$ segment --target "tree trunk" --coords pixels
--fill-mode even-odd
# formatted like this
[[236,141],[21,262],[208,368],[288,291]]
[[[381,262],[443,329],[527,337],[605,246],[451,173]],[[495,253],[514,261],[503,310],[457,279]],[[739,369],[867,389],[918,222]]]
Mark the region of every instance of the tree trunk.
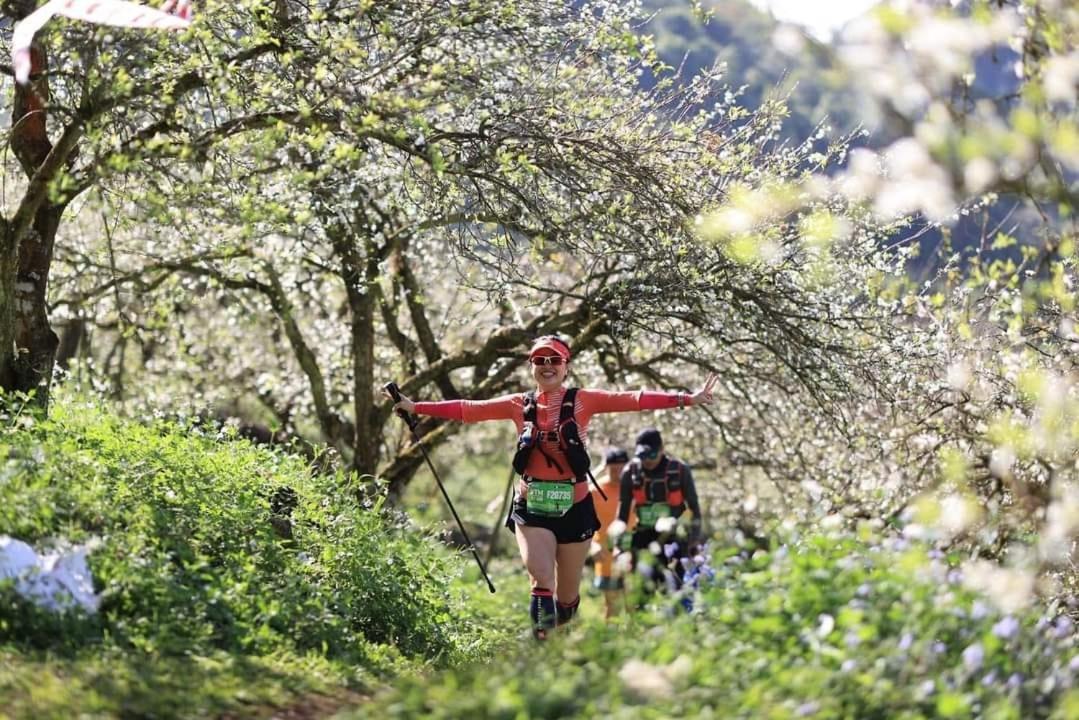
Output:
[[13,390],[16,385],[15,379],[17,375],[16,369],[15,334],[14,318],[15,288],[14,280],[18,265],[17,242],[13,235],[13,228],[4,221],[4,230],[0,252],[0,389]]
[[78,355],[81,349],[85,350],[83,344],[87,334],[87,321],[80,316],[71,320],[64,326],[56,358],[57,366],[66,372],[69,368],[71,363]]
[[355,434],[353,438],[353,467],[359,475],[375,475],[380,457],[381,430],[374,389],[375,377],[374,347],[375,343],[375,307],[376,295],[369,287],[378,273],[378,263],[380,256],[375,248],[369,248],[366,263],[357,253],[354,239],[346,236],[339,241],[338,249],[342,256],[343,274],[350,310],[352,356],[353,360],[353,393],[355,424]]
[[59,339],[50,325],[47,310],[47,287],[56,233],[64,209],[63,205],[45,204],[37,211],[32,231],[19,242],[19,256],[15,287],[15,341],[18,358],[15,383],[16,389],[26,392],[34,391],[37,404],[47,408],[51,382]]
[[[0,315],[3,368],[0,377],[4,389],[35,393],[37,404],[47,407],[54,362],[59,340],[49,324],[46,301],[47,286],[56,234],[66,203],[53,203],[43,197],[33,211],[33,220],[27,232],[23,233],[15,225],[6,234],[2,261],[3,310]],[[47,130],[49,89],[46,80],[40,76],[48,64],[44,52],[36,46],[31,49],[31,76],[35,78],[28,86],[15,85],[11,145],[28,178],[34,178],[53,149]]]

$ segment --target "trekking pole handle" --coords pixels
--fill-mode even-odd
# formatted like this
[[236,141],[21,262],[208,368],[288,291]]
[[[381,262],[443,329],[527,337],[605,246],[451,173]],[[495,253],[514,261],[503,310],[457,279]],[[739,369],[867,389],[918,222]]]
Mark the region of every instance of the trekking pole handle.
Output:
[[[384,385],[383,389],[388,392],[395,403],[401,402],[401,394],[398,385],[392,381]],[[408,424],[410,428],[414,426],[415,420],[411,415],[401,408],[397,408],[394,412]]]

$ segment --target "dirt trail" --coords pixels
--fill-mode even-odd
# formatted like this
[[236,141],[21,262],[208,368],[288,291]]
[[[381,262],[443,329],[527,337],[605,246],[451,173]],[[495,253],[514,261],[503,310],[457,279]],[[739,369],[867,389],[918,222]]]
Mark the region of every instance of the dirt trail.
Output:
[[229,712],[219,716],[218,720],[324,720],[347,708],[362,704],[370,700],[371,696],[351,691],[344,690],[331,694],[313,694],[302,696],[285,706],[258,706],[250,708],[241,713]]

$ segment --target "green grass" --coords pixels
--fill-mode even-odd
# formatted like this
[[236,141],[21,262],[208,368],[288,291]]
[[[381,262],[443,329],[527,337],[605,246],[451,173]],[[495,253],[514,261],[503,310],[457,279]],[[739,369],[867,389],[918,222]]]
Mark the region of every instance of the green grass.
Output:
[[90,648],[74,654],[59,655],[47,652],[29,652],[10,647],[0,648],[0,695],[5,701],[0,717],[25,718],[117,717],[122,716],[157,717],[217,716],[227,712],[257,715],[260,709],[285,706],[296,699],[318,695],[342,703],[355,702],[356,692],[348,693],[343,689],[365,684],[363,678],[349,677],[343,668],[315,655],[302,657],[287,654],[250,656],[218,652],[208,656],[192,655],[184,657],[146,656],[117,648]]
[[[303,461],[280,451],[257,447],[211,429],[150,418],[138,423],[120,419],[95,402],[60,399],[46,421],[15,406],[0,414],[0,532],[41,547],[56,539],[100,542],[88,559],[102,598],[97,615],[57,614],[36,608],[0,583],[0,712],[16,718],[91,716],[185,717],[229,713],[242,717],[311,693],[334,696],[345,690],[364,693],[395,678],[484,656],[505,639],[469,594],[476,590],[461,573],[470,573],[469,562],[413,528],[407,518],[363,497],[353,477],[314,475]],[[287,487],[296,502],[287,514],[273,509]]]

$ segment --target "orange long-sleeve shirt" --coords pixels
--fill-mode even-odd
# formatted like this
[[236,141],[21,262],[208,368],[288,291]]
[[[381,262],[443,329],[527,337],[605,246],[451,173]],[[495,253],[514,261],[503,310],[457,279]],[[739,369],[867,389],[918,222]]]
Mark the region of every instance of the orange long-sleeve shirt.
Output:
[[[600,413],[629,412],[677,407],[681,396],[686,406],[691,404],[691,397],[682,393],[649,391],[617,392],[581,388],[576,395],[574,414],[582,441],[587,447],[587,427],[592,416]],[[514,420],[518,434],[523,430],[525,393],[516,393],[488,400],[476,401],[459,400],[415,403],[415,413],[458,420],[469,423],[493,420]],[[568,461],[556,440],[550,439],[548,433],[557,429],[565,387],[551,392],[540,391],[536,394],[537,414],[537,426],[544,432],[542,449],[561,466],[561,470],[549,464],[543,453],[534,451],[530,456],[525,475],[540,480],[569,480],[574,478]],[[575,502],[588,495],[587,485],[580,482],[575,489]]]

